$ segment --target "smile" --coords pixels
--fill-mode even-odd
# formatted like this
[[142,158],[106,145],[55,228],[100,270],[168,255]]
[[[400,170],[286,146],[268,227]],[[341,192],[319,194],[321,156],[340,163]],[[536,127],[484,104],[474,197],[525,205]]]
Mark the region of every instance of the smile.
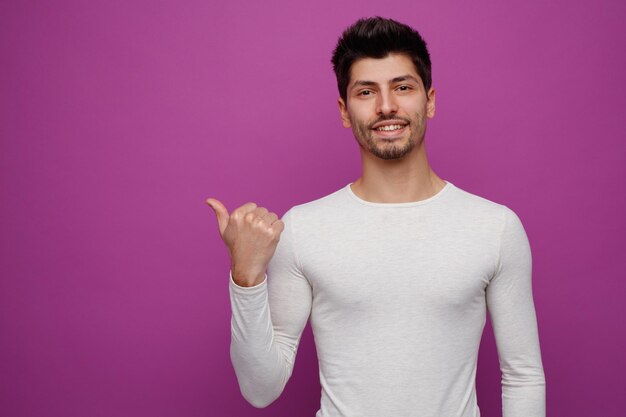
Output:
[[407,125],[393,124],[395,125],[386,125],[377,127],[372,129],[378,137],[387,138],[391,139],[392,138],[399,138],[406,131]]
[[405,126],[399,125],[389,125],[387,126],[381,126],[375,129],[375,130],[380,131],[393,131],[402,129]]

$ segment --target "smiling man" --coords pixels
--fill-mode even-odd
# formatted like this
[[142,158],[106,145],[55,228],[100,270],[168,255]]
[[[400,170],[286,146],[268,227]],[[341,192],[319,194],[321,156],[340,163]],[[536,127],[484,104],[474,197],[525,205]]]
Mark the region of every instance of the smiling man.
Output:
[[[361,146],[366,148],[364,155],[370,154],[375,158],[386,160],[402,158],[416,148],[422,147],[426,126],[426,117],[433,118],[435,108],[435,93],[433,88],[426,92],[413,63],[407,55],[399,53],[391,53],[385,57],[378,59],[366,58],[353,63],[351,70],[352,78],[346,92],[339,100],[339,104],[344,127],[353,127],[355,135]],[[347,106],[348,94],[351,99],[350,107]]]
[[229,213],[217,199],[206,200],[216,213],[219,230],[230,254],[231,358],[243,396],[255,407],[265,407],[279,397],[292,373],[302,332],[310,318],[318,354],[322,392],[317,417],[480,417],[475,385],[478,350],[488,312],[493,326],[502,376],[503,417],[545,417],[545,384],[532,291],[530,245],[519,217],[508,207],[470,193],[437,176],[428,164],[425,145],[426,120],[435,116],[435,91],[431,85],[431,64],[425,42],[415,29],[387,18],[361,19],[342,33],[332,57],[340,95],[338,102],[342,124],[353,132],[360,149],[363,173],[357,180],[317,200],[294,206],[282,218],[251,201]]

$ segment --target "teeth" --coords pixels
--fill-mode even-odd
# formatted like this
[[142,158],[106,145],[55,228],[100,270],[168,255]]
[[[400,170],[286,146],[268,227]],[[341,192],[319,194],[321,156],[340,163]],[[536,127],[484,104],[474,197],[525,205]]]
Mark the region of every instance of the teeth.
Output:
[[382,126],[376,129],[376,130],[383,131],[389,131],[398,130],[404,127],[400,125],[390,125],[388,126]]

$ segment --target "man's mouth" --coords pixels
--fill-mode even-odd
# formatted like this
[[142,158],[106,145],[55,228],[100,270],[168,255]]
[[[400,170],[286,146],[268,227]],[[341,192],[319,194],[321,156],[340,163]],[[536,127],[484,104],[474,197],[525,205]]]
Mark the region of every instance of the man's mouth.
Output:
[[376,123],[372,125],[371,129],[377,132],[388,134],[391,133],[398,133],[403,130],[408,125],[407,121],[400,119],[391,119],[389,120],[384,120]]
[[393,131],[402,129],[405,126],[403,125],[389,125],[385,126],[381,126],[373,130],[382,131]]
[[379,122],[374,124],[371,129],[379,136],[388,137],[395,137],[400,134],[404,133],[405,129],[408,125],[406,121],[399,119],[389,120]]

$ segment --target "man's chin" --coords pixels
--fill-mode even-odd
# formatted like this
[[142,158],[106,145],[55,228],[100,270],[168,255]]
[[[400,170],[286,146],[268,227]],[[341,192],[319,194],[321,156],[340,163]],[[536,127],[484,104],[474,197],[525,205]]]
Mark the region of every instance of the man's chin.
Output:
[[371,154],[381,159],[388,160],[398,159],[402,158],[411,152],[412,147],[408,147],[404,146],[403,147],[397,146],[375,146],[375,149],[370,148],[369,150]]

